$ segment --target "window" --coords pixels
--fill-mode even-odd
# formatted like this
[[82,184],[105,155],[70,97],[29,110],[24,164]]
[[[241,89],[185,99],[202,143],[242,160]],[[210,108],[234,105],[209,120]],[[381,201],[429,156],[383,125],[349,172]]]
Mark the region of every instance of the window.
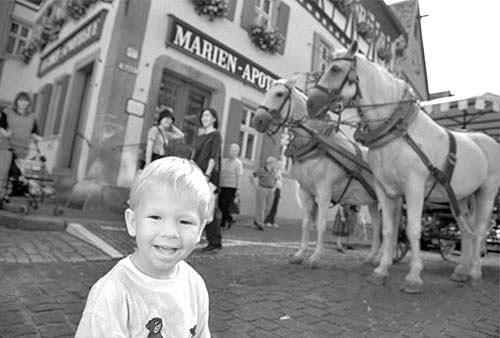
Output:
[[251,121],[255,114],[254,109],[244,105],[240,127],[239,140],[238,142],[240,146],[240,156],[243,160],[254,161],[255,157],[256,143],[257,135],[257,131],[251,127]]
[[16,21],[12,21],[10,27],[9,34],[7,39],[6,50],[5,50],[7,54],[16,55],[19,53],[22,48],[26,45],[30,31],[28,27]]
[[270,0],[257,0],[256,3],[256,22],[261,25],[267,26],[271,26],[272,10],[272,1]]
[[322,74],[326,69],[331,61],[331,55],[332,51],[329,45],[327,45],[324,41],[320,40],[318,48],[319,48],[319,55],[317,68]]

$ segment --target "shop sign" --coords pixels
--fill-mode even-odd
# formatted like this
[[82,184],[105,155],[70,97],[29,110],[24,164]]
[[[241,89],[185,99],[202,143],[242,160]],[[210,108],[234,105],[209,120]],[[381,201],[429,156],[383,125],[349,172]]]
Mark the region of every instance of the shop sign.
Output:
[[100,39],[104,22],[107,14],[107,10],[103,10],[90,19],[82,26],[58,44],[43,56],[41,57],[38,72],[38,76],[40,77],[67,60],[94,42]]
[[202,61],[217,69],[229,74],[243,82],[252,86],[265,93],[279,77],[230,48],[206,35],[195,28],[172,15],[169,15],[171,19],[170,31],[167,37],[166,44]]

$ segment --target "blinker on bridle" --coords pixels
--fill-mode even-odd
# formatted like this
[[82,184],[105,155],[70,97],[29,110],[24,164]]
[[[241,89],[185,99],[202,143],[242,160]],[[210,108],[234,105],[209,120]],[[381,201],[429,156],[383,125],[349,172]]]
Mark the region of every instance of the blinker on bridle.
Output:
[[262,109],[273,117],[273,119],[279,118],[279,122],[277,126],[273,131],[269,130],[269,131],[268,135],[271,136],[277,133],[281,127],[285,126],[286,123],[290,115],[291,110],[291,106],[289,103],[288,110],[286,116],[283,120],[279,117],[281,117],[281,112],[287,102],[290,101],[291,93],[292,89],[290,88],[286,85],[281,83],[276,83],[282,85],[287,89],[287,93],[283,101],[279,107],[279,108],[275,109],[271,109],[268,107],[263,105],[259,105],[256,109]]
[[[338,125],[340,125],[340,115],[350,104],[353,101],[358,97],[362,97],[359,87],[359,79],[356,72],[356,57],[355,56],[351,57],[341,57],[333,59],[332,63],[336,61],[347,61],[351,62],[351,65],[339,87],[330,89],[327,88],[318,84],[316,84],[313,88],[317,89],[322,92],[328,95],[329,101],[325,106],[316,113],[316,117],[317,117],[323,114],[328,110],[330,110],[338,115],[339,117]],[[342,91],[347,84],[356,84],[356,91],[355,95],[346,102],[345,101],[341,94]]]

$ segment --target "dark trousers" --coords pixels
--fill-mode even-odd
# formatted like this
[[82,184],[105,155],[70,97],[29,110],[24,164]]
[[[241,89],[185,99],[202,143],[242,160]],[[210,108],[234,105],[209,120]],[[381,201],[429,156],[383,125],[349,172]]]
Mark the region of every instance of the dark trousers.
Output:
[[265,223],[269,223],[274,224],[275,222],[275,218],[277,213],[278,205],[280,199],[281,193],[280,189],[276,188],[274,194],[274,196],[273,203],[269,212],[267,216],[266,215]]
[[222,215],[220,226],[224,227],[228,224],[233,221],[230,211],[230,207],[234,200],[236,193],[237,189],[228,187],[221,187],[219,196],[218,205]]
[[208,223],[205,228],[206,237],[209,245],[217,247],[221,247],[222,238],[220,225],[218,221],[217,220],[217,210],[214,210],[214,213],[212,222]]

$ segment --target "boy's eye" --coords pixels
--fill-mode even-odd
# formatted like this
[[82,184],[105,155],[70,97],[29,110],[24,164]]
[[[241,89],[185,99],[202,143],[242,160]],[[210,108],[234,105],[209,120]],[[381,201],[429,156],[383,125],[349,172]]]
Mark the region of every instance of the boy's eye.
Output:
[[147,217],[154,220],[158,220],[162,218],[161,217],[157,215],[151,215]]
[[194,223],[192,221],[188,220],[180,220],[180,223],[184,225],[193,225]]

